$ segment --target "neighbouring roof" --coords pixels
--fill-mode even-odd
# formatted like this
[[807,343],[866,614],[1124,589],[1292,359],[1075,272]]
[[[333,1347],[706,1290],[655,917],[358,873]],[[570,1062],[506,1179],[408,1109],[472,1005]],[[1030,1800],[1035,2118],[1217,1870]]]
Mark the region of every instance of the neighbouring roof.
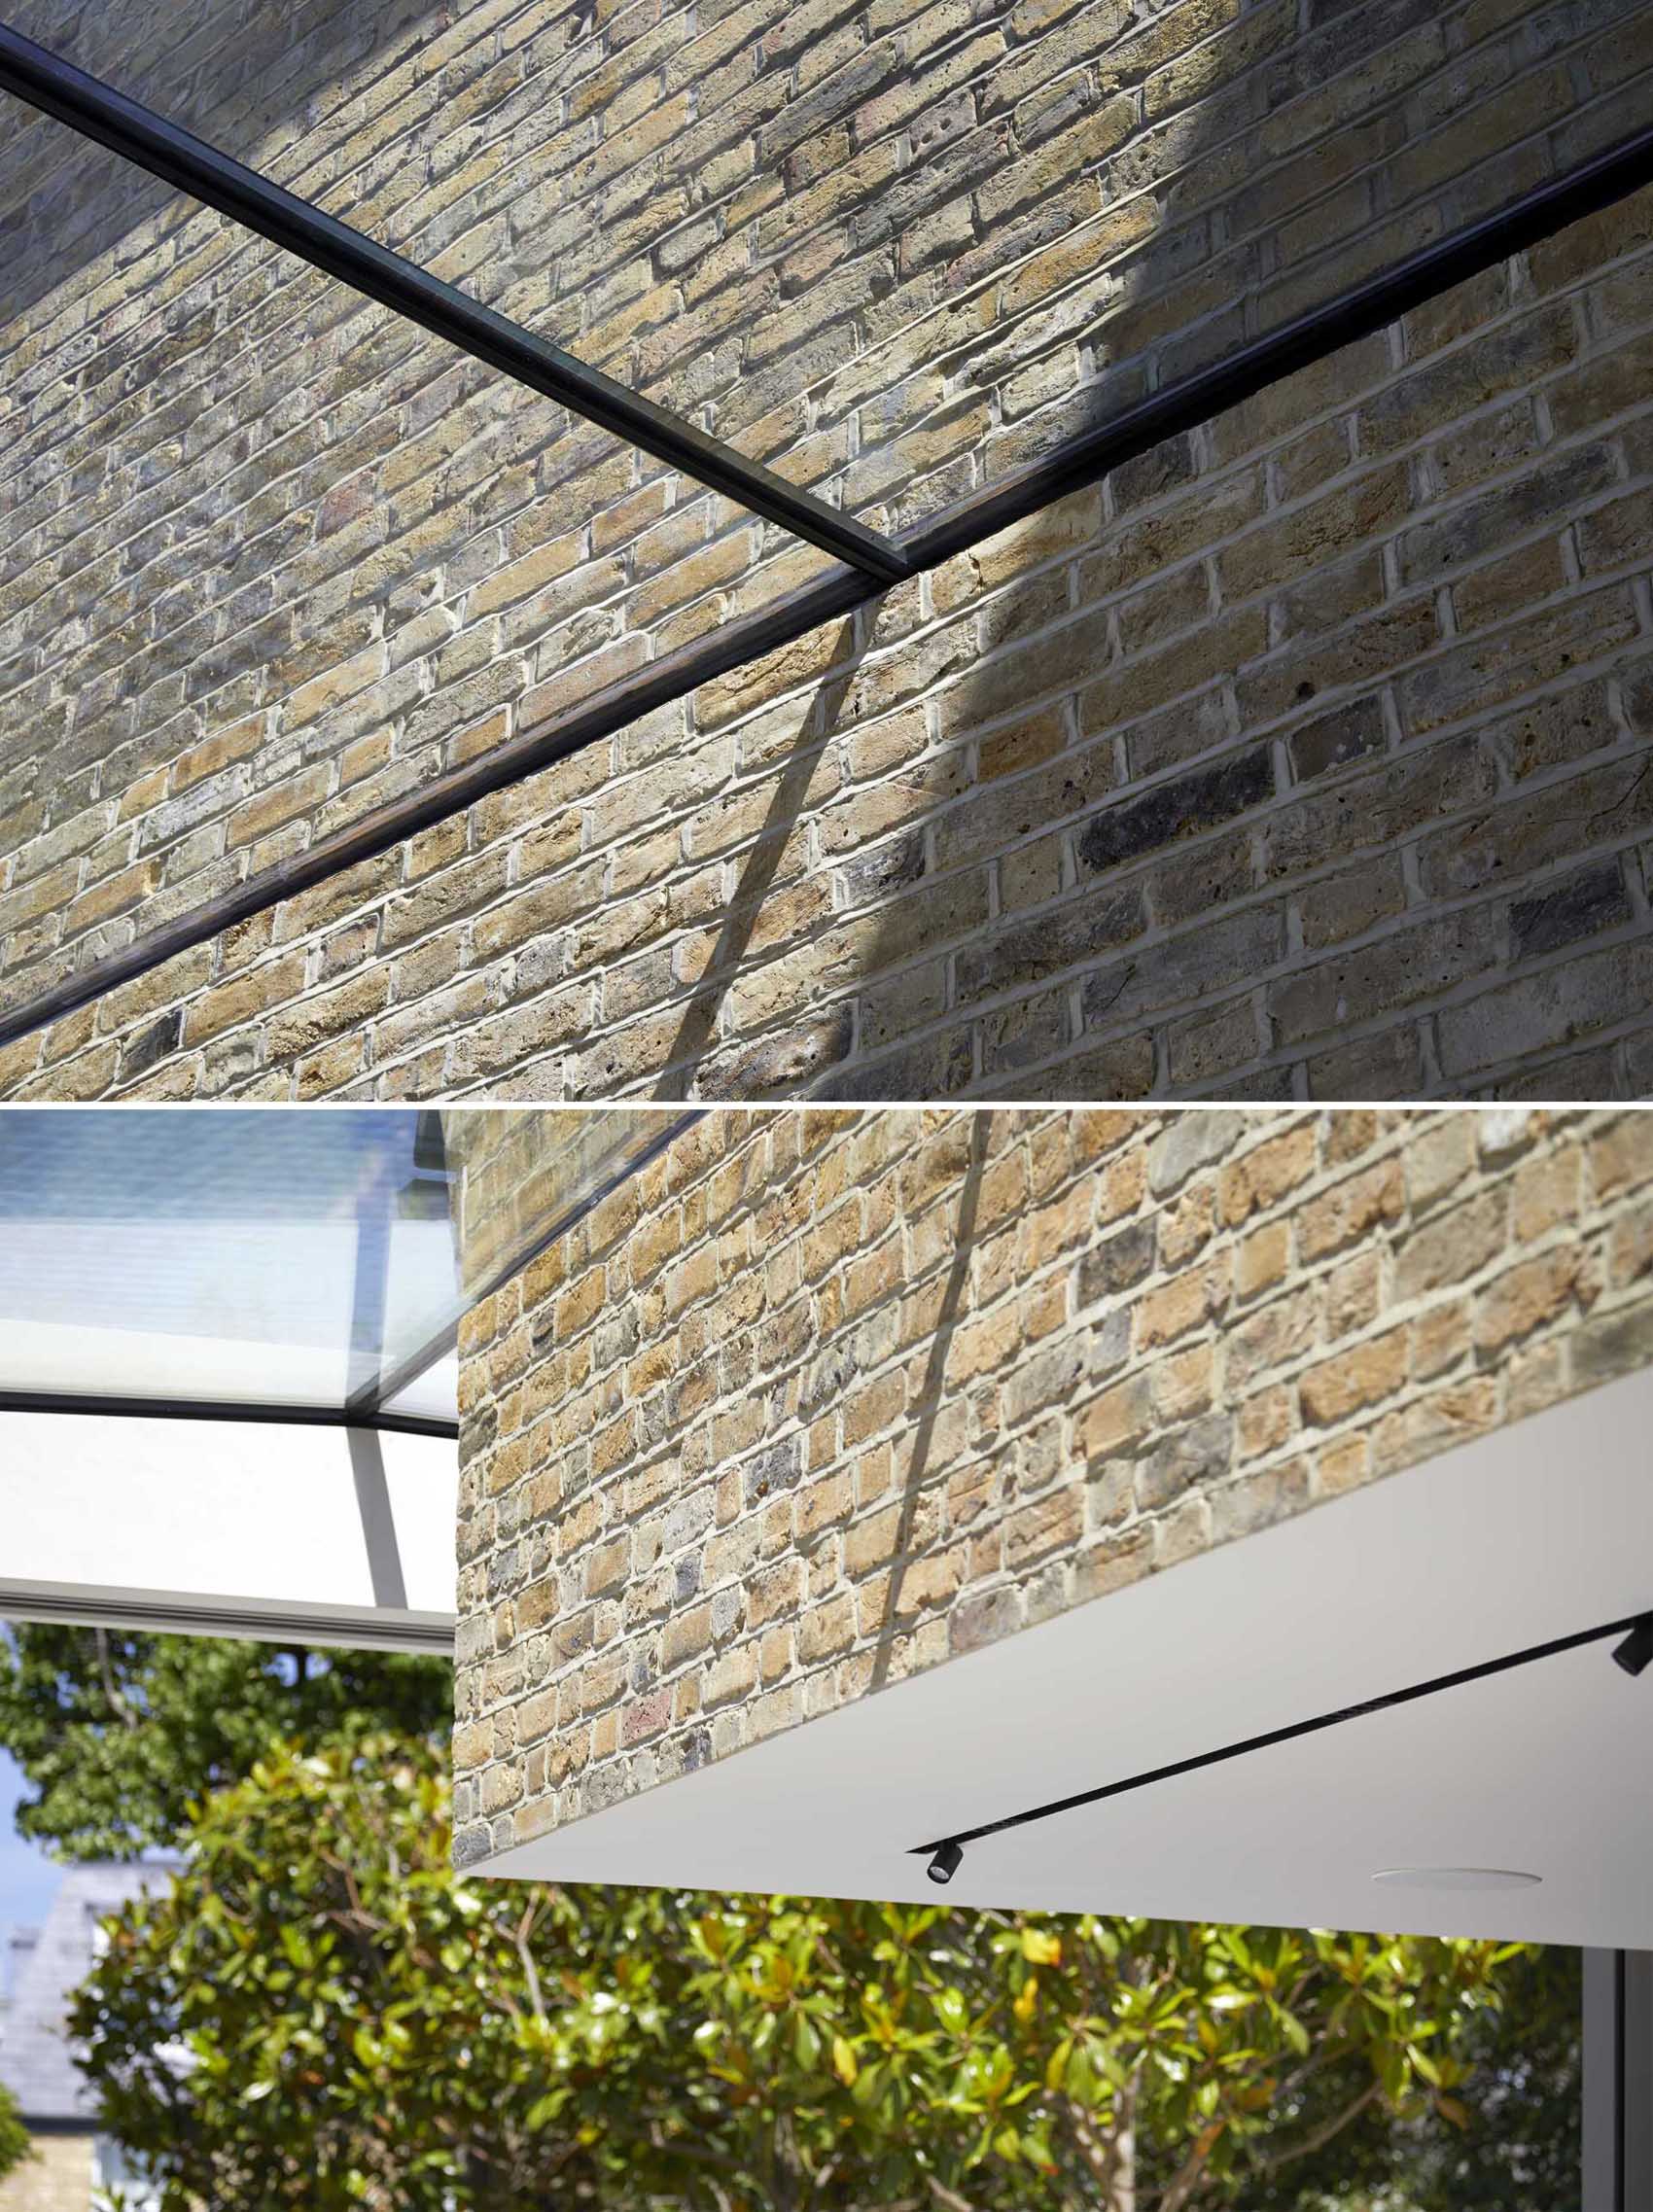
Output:
[[174,1861],[136,1863],[101,1862],[70,1868],[60,1883],[44,1925],[27,1949],[14,1938],[15,1984],[0,2021],[0,2082],[15,2094],[26,2123],[95,2120],[96,2101],[71,2053],[64,2024],[68,2002],[94,1963],[96,1923],[129,1898],[168,1878]]

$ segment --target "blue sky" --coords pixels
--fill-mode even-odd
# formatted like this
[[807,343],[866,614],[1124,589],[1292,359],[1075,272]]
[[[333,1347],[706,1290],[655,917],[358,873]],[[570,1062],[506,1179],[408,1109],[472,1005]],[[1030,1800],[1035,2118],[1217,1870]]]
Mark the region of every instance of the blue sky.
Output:
[[18,1924],[37,1924],[43,1920],[60,1878],[59,1870],[40,1847],[16,1836],[14,1819],[16,1805],[25,1793],[21,1773],[8,1753],[0,1750],[0,1931]]

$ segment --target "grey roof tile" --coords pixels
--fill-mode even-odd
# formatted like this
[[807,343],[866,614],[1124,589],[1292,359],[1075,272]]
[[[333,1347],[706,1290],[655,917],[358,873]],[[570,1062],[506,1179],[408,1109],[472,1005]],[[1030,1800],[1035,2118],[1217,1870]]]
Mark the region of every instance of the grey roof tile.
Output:
[[17,2098],[25,2122],[93,2120],[97,2106],[69,2047],[64,2024],[68,2002],[93,1964],[95,1923],[131,1896],[168,1879],[173,1862],[158,1863],[95,1863],[68,1868],[33,1947],[18,1958],[18,1978],[0,2021],[0,2080]]

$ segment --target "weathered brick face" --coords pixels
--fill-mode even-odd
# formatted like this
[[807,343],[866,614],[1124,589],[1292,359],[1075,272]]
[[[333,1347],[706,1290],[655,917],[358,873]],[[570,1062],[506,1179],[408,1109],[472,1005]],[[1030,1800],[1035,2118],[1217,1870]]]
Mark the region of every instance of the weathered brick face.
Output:
[[1653,1361],[1653,1117],[1605,1111],[1364,1112],[940,1111],[718,1113],[467,1319],[464,1342],[456,1772],[459,1856],[471,1862],[1076,1604]]
[[[1646,1088],[1642,752],[1648,733],[1648,205],[1593,221],[949,567],[205,945],[0,1055],[11,1094],[505,1095],[1366,1094]],[[192,40],[125,1],[66,25],[44,4],[24,19],[342,213],[880,526],[907,521],[1628,130],[1644,113],[1653,8],[1402,0],[1353,10],[1284,0],[783,8],[767,0],[720,16],[506,4],[206,20]],[[821,560],[206,216],[142,189],[56,125],[31,122],[0,158],[19,243],[2,402],[23,490],[0,543],[0,961],[14,1001],[812,574]]]

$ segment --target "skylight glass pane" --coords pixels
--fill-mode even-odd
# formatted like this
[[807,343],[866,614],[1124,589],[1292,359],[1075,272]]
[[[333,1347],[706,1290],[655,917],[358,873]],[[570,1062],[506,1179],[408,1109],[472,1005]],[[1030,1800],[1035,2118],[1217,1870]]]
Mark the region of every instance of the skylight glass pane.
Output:
[[551,1234],[620,1188],[689,1117],[672,1109],[596,1110],[348,1108],[124,1108],[64,1111],[20,1108],[0,1116],[0,1393],[219,1403],[457,1420],[459,1322],[466,1309],[534,1256]]
[[[0,362],[14,499],[0,536],[0,1001],[11,1007],[508,741],[543,729],[612,683],[832,566],[828,556],[447,344],[8,95],[0,94],[0,221],[10,241],[0,280]],[[187,123],[198,121],[165,55],[135,59],[121,4],[65,25],[40,7],[19,27]],[[599,743],[578,791],[635,779],[589,852],[623,843],[660,739],[649,724]],[[329,199],[293,131],[272,175]],[[486,895],[503,908],[537,873],[533,863]],[[340,210],[377,236],[393,231],[366,203]]]
[[386,1415],[456,1421],[458,1411],[459,1360],[457,1351],[448,1351],[382,1403]]
[[456,1319],[462,1301],[442,1173],[421,1160],[421,1117],[412,1111],[229,1111],[182,1110],[17,1111],[0,1118],[0,1387],[10,1390],[338,1409]]
[[[1175,0],[1147,9],[1113,0],[894,0],[799,10],[767,0],[708,18],[685,6],[445,9],[403,0],[303,16],[213,8],[178,27],[123,0],[75,15],[30,0],[19,27],[724,442],[887,532],[909,528],[1577,163],[1643,123],[1650,68],[1634,0],[1539,13],[1459,0]],[[0,559],[0,999],[14,1005],[429,781],[558,720],[599,690],[822,574],[827,558],[136,173],[70,129],[7,101],[0,203],[11,245],[0,289],[0,345],[18,507]],[[675,707],[614,735],[557,782],[559,835],[495,841],[475,884],[483,996],[523,994],[512,919],[558,869],[581,907],[644,846],[643,870],[669,867],[637,832],[665,759],[680,852],[714,854],[774,760],[804,746],[842,704],[828,685],[749,749],[686,731]],[[520,1045],[484,1036],[476,1077],[515,1069]],[[191,1011],[192,1045],[236,1016],[210,1005]],[[640,940],[667,970],[666,925],[639,918]],[[545,969],[546,1030],[576,1023]],[[975,676],[966,667],[948,713],[964,723]],[[811,803],[844,769],[826,747]],[[263,1018],[287,1010],[276,962]],[[1186,475],[1180,449],[1147,467]]]

